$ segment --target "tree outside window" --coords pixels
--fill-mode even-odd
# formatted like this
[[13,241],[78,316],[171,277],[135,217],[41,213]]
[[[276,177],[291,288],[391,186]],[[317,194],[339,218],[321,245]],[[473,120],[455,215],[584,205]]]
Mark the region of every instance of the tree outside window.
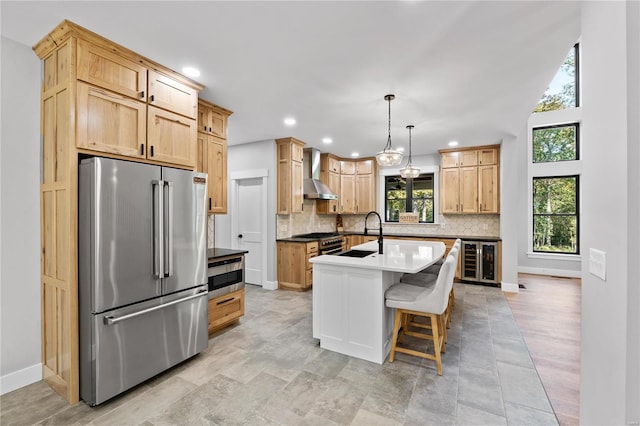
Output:
[[541,177],[533,178],[533,252],[579,254],[579,216],[578,212],[579,176],[552,177]]
[[420,175],[418,178],[403,178],[399,176],[387,176],[385,180],[385,220],[388,222],[399,222],[399,213],[406,212],[417,212],[420,223],[434,223],[434,178],[432,173]]
[[572,123],[563,125],[533,128],[533,153],[532,157],[534,163],[563,161],[578,160],[579,134],[579,123]]
[[565,109],[579,106],[579,62],[578,58],[579,46],[577,43],[571,50],[538,104],[534,109],[534,113],[548,111]]

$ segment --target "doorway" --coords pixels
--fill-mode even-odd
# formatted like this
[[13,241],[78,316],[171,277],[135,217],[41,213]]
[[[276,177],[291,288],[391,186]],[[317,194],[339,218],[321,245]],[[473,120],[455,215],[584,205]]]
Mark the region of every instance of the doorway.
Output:
[[233,214],[231,226],[232,230],[231,241],[234,248],[247,251],[245,258],[245,282],[262,286],[265,284],[267,268],[265,235],[267,230],[266,221],[267,214],[266,209],[267,202],[266,189],[266,173],[257,172],[246,172],[232,177],[233,185]]

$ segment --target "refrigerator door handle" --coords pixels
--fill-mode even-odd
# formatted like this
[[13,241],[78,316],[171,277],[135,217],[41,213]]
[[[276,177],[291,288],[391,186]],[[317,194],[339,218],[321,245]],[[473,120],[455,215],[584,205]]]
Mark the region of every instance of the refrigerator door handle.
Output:
[[125,315],[118,317],[108,316],[104,317],[104,325],[112,325],[125,320],[149,313],[155,311],[190,300],[205,296],[209,293],[205,288],[197,293],[189,296],[166,303],[160,305],[145,309]]
[[174,216],[173,212],[174,206],[174,185],[172,181],[168,181],[164,183],[168,188],[167,218],[167,224],[168,222],[166,241],[167,239],[167,253],[166,257],[167,265],[167,269],[164,276],[169,277],[173,276],[173,226]]
[[160,180],[153,180],[152,185],[154,189],[154,200],[153,209],[154,225],[153,234],[154,256],[154,276],[157,278],[162,278],[164,274],[164,209],[164,189],[163,191],[164,181]]

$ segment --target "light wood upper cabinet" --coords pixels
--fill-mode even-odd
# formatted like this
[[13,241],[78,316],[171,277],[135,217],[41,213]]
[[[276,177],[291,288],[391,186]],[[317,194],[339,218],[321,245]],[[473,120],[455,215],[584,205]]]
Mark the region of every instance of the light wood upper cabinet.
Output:
[[232,112],[217,105],[201,100],[198,102],[198,113],[197,117],[198,125],[198,131],[224,139],[227,137],[227,121]]
[[484,213],[497,213],[501,210],[499,208],[498,185],[498,165],[489,165],[487,166],[478,166],[478,192],[479,196],[478,200],[479,204],[479,212]]
[[227,214],[227,144],[226,139],[228,118],[233,112],[202,99],[198,103],[197,125],[198,133],[198,150],[197,169],[208,174],[208,195],[207,208],[209,214]]
[[374,175],[371,173],[368,174],[356,175],[356,213],[366,213],[375,209],[375,188]]
[[342,160],[340,163],[340,173],[343,175],[352,175],[356,174],[356,165],[354,161],[348,161]]
[[77,78],[83,81],[138,100],[146,102],[147,98],[147,68],[142,65],[79,38],[77,42]]
[[320,179],[323,183],[327,184],[334,194],[338,196],[338,200],[316,200],[316,214],[338,214],[340,211],[340,200],[341,196],[340,179],[340,160],[336,157],[329,153],[325,153],[320,155]]
[[341,199],[339,200],[340,206],[340,213],[352,214],[357,212],[356,209],[356,186],[355,175],[347,174],[341,174],[340,178],[341,180]]
[[107,90],[84,83],[77,82],[77,147],[108,153],[143,159],[146,158],[147,151],[146,146],[146,105],[130,98]]
[[148,75],[148,83],[149,89],[148,100],[149,104],[161,108],[195,119],[197,114],[198,99],[196,90],[162,73],[153,70],[149,70]]
[[373,173],[373,161],[371,160],[361,160],[363,161],[359,161],[355,162],[356,168],[356,174],[360,175],[365,174],[369,174],[369,175]]
[[456,213],[468,214],[487,213],[499,214],[499,145],[494,145],[483,147],[476,147],[454,150],[440,150],[441,155],[440,208],[443,214]]
[[196,163],[197,143],[197,137],[196,124],[195,120],[189,119],[180,115],[151,106],[148,107],[147,142],[148,146],[147,157],[149,159],[195,168]]
[[277,149],[277,168],[278,172],[277,181],[277,214],[283,214],[300,213],[303,209],[303,165],[302,158],[304,143],[292,137],[276,139]]

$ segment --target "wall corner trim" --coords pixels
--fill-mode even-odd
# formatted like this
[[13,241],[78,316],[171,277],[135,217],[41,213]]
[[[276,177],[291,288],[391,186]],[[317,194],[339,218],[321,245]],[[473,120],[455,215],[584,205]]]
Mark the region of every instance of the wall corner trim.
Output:
[[28,385],[36,382],[42,380],[42,364],[38,363],[29,367],[10,373],[0,377],[0,395],[4,394]]
[[509,292],[518,293],[519,291],[519,285],[516,283],[512,283],[504,282],[504,280],[501,284],[501,288],[503,292]]
[[277,281],[265,281],[263,287],[264,289],[269,290],[276,290],[278,289],[278,285]]

